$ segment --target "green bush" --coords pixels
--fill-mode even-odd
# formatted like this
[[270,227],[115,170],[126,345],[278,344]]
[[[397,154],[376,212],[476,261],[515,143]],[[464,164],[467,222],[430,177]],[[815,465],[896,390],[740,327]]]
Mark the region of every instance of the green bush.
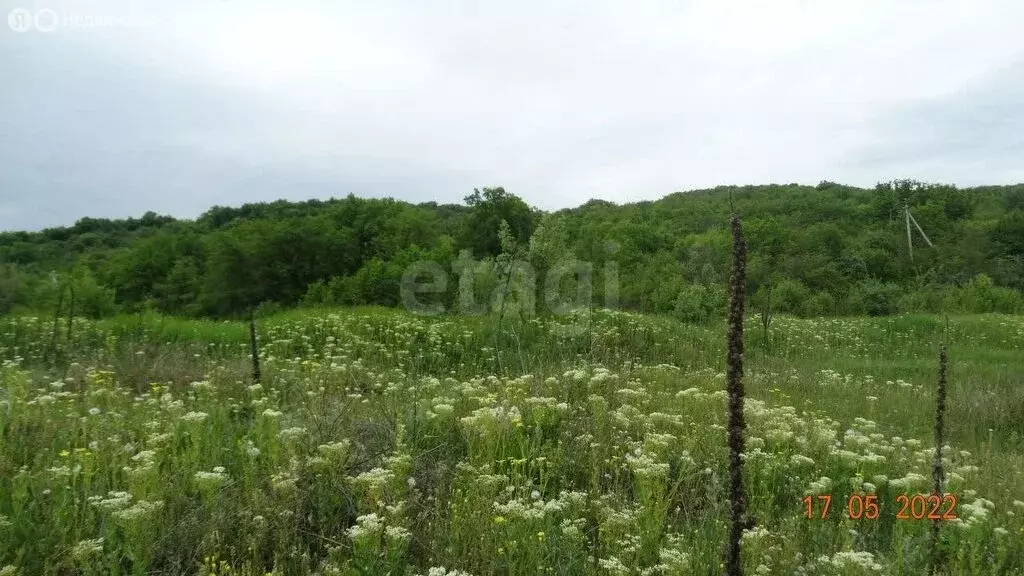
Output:
[[72,305],[71,292],[68,285],[73,289],[73,306],[75,315],[96,318],[114,315],[117,311],[114,290],[105,286],[99,282],[88,268],[80,265],[68,275],[58,276],[56,282],[50,277],[36,279],[31,288],[29,296],[25,301],[26,307],[52,315],[60,299],[63,290],[62,314],[66,314]]
[[866,314],[872,316],[880,316],[892,314],[897,311],[897,305],[902,291],[898,285],[891,283],[884,283],[874,280],[870,280],[856,285],[847,298],[847,307],[849,312],[856,314]]
[[809,298],[811,294],[810,290],[800,281],[791,279],[785,279],[777,284],[772,297],[772,306],[775,312],[786,313],[797,315],[801,313],[805,302]]
[[929,285],[906,293],[900,296],[897,301],[897,310],[901,313],[917,313],[924,312],[939,313],[953,309],[960,310],[955,301],[957,296],[946,286]]
[[964,287],[960,291],[960,305],[962,310],[966,312],[984,313],[989,312],[1013,313],[1021,309],[1022,301],[1020,293],[1010,288],[995,286],[990,277],[984,274],[978,274]]
[[806,299],[801,309],[801,314],[806,317],[812,317],[829,316],[834,314],[836,310],[836,300],[832,295],[826,292],[817,292]]
[[8,313],[16,306],[24,304],[26,296],[26,286],[25,279],[15,266],[5,265],[0,267],[0,314],[4,314]]
[[672,315],[681,321],[695,323],[704,323],[714,318],[718,318],[724,316],[727,299],[724,287],[714,285],[688,284],[683,286],[678,293],[672,311]]

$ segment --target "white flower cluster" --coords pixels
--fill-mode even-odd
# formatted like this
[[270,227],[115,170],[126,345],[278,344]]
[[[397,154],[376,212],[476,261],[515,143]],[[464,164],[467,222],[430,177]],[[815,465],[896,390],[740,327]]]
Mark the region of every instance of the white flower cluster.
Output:
[[294,442],[302,438],[306,433],[306,429],[302,427],[291,427],[282,430],[278,433],[278,437],[285,442]]
[[859,569],[864,571],[877,572],[881,572],[885,567],[876,561],[874,556],[869,552],[864,552],[844,551],[835,553],[831,556],[823,555],[817,559],[820,564],[830,565],[841,570],[854,570]]
[[893,489],[900,490],[910,490],[927,486],[929,481],[926,477],[918,473],[912,472],[908,472],[904,477],[891,480],[890,485]]
[[202,491],[211,491],[215,490],[230,479],[225,468],[221,466],[217,466],[211,471],[198,471],[194,474],[193,478],[198,488]]
[[271,484],[276,491],[283,492],[294,492],[297,488],[297,478],[288,473],[276,473],[271,478]]
[[112,491],[107,494],[106,498],[99,496],[91,496],[86,500],[91,504],[102,511],[109,512],[120,510],[127,507],[131,504],[132,498],[131,494],[121,491]]
[[378,516],[376,512],[355,518],[355,525],[348,529],[347,533],[349,538],[356,540],[361,538],[377,536],[384,530],[384,519]]
[[514,406],[507,408],[500,406],[494,407],[485,407],[474,410],[470,415],[460,419],[461,423],[468,428],[475,428],[481,430],[493,430],[516,425],[521,424],[522,420],[522,415],[518,408]]
[[390,470],[382,468],[376,468],[362,473],[351,479],[354,485],[361,487],[375,493],[379,492],[393,483],[395,479],[395,474]]
[[75,545],[71,552],[72,557],[79,562],[83,562],[90,558],[103,552],[104,538],[101,537],[96,539],[88,539],[80,541]]
[[810,483],[805,494],[808,495],[821,495],[826,494],[831,490],[833,483],[830,477],[822,476],[817,480]]
[[960,518],[963,522],[963,527],[969,527],[984,523],[988,518],[990,513],[995,507],[993,502],[984,498],[979,497],[968,503],[957,505],[957,512]]
[[651,455],[641,452],[639,455],[627,454],[626,459],[628,466],[638,478],[645,479],[663,479],[667,477],[669,472],[670,467],[668,463],[655,460]]
[[195,411],[191,411],[182,416],[181,415],[181,420],[187,423],[194,424],[198,424],[204,422],[208,418],[208,414],[204,412]]
[[317,447],[318,452],[325,458],[335,461],[342,460],[348,453],[352,443],[347,438],[333,443],[322,444]]
[[474,576],[468,572],[456,569],[452,569],[450,570],[444,567],[432,567],[428,569],[426,576]]
[[557,498],[545,501],[539,491],[533,490],[528,498],[524,497],[513,498],[506,502],[493,502],[493,509],[495,513],[510,520],[541,520],[549,516],[556,516],[570,509],[581,509],[587,501],[587,496],[584,492],[568,491],[562,491]]
[[112,517],[123,523],[139,523],[147,521],[156,515],[163,507],[163,501],[150,501],[140,500],[130,507],[115,511]]

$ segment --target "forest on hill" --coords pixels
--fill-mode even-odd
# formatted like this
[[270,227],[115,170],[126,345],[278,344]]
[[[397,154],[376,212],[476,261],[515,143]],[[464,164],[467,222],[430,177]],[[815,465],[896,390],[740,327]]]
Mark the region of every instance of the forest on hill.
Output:
[[[0,233],[0,313],[53,310],[65,283],[74,287],[76,313],[95,317],[151,309],[175,315],[227,318],[284,307],[359,304],[399,305],[402,276],[414,262],[435,261],[453,275],[437,298],[449,310],[458,310],[458,278],[472,273],[478,293],[487,294],[500,281],[503,262],[523,261],[536,270],[538,287],[549,269],[570,260],[589,264],[594,304],[672,315],[689,322],[718,317],[724,309],[729,241],[727,225],[731,210],[741,214],[750,247],[748,272],[752,305],[801,316],[882,315],[903,312],[1024,312],[1024,185],[966,188],[901,180],[866,189],[825,182],[815,186],[796,185],[730,186],[671,194],[659,200],[620,204],[595,199],[579,207],[552,212],[538,211],[504,188],[483,188],[466,197],[465,205],[414,204],[388,199],[341,198],[300,202],[281,201],[212,208],[193,221],[152,214],[121,220],[82,218],[70,227]],[[904,205],[930,240],[914,229],[910,254]],[[614,282],[616,294],[605,293]]]

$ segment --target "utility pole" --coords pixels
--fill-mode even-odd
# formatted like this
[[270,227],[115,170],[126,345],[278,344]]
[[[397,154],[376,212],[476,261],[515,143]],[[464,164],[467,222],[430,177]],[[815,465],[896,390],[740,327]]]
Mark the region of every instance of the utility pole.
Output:
[[913,261],[912,235],[911,230],[911,224],[912,222],[930,248],[934,246],[910,212],[908,204],[905,202],[905,215],[908,245],[910,260]]
[[910,225],[910,215],[908,206],[905,202],[905,212],[906,228],[908,243],[909,256],[911,261],[913,261],[913,256],[912,241]]

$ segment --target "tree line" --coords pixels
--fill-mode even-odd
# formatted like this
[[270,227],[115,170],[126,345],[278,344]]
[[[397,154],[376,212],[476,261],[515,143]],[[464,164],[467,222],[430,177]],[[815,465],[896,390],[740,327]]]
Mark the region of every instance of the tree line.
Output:
[[[796,185],[729,186],[671,194],[659,200],[620,204],[595,199],[575,208],[543,213],[501,187],[475,190],[459,206],[349,197],[299,202],[280,201],[213,208],[191,221],[148,213],[137,219],[82,218],[71,227],[0,233],[0,313],[52,310],[64,283],[74,286],[77,312],[95,317],[151,309],[171,314],[223,318],[299,305],[399,305],[402,276],[413,262],[434,261],[459,274],[471,274],[484,292],[501,280],[503,259],[522,258],[540,271],[567,261],[584,261],[592,265],[594,300],[603,303],[607,269],[617,273],[615,299],[622,308],[673,315],[685,321],[704,321],[725,315],[730,206],[742,215],[749,244],[748,291],[752,307],[799,315],[882,315],[900,312],[1024,312],[1024,185],[967,188],[897,179],[866,189],[825,182],[815,186]],[[915,230],[913,256],[909,251],[904,208],[908,208],[933,245],[926,245]],[[457,283],[450,283],[438,298],[457,311]]]

